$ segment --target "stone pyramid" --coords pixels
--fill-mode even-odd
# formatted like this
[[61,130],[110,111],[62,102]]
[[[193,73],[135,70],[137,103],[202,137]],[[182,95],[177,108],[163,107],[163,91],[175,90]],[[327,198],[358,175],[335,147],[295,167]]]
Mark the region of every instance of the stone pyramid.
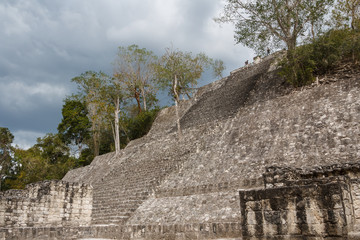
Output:
[[290,89],[277,73],[276,60],[279,54],[274,54],[263,59],[260,63],[248,65],[234,71],[227,77],[199,89],[193,99],[181,102],[180,108],[183,139],[177,139],[174,107],[163,109],[156,119],[150,132],[142,138],[133,141],[118,155],[111,153],[95,158],[91,165],[70,171],[61,181],[43,182],[29,185],[26,190],[5,192],[1,194],[0,217],[0,239],[232,239],[357,239],[360,223],[360,163],[360,82],[358,74],[327,84],[316,85],[303,89]]

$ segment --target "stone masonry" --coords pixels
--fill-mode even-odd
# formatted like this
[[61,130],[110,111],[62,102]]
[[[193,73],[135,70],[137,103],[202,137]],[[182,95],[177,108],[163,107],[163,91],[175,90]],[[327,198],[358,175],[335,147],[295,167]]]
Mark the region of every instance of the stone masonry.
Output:
[[148,135],[133,141],[117,155],[111,153],[95,158],[91,165],[70,171],[60,182],[48,182],[31,185],[25,191],[9,191],[1,194],[0,219],[0,239],[86,239],[90,238],[127,239],[326,239],[360,239],[360,88],[360,69],[355,65],[351,73],[330,83],[317,85],[304,89],[291,89],[277,73],[276,64],[279,53],[265,58],[260,62],[233,71],[230,76],[200,88],[193,99],[181,103],[180,108],[183,139],[179,140],[176,135],[175,108],[171,107],[161,110]]

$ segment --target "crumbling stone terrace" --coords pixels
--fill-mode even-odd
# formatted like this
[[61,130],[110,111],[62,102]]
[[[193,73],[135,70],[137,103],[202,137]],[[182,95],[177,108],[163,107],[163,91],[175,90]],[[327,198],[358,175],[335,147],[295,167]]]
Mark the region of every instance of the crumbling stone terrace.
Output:
[[150,132],[144,137],[133,141],[118,155],[111,153],[95,158],[91,165],[70,171],[61,181],[39,183],[28,186],[26,190],[4,192],[0,197],[0,239],[84,239],[88,238],[129,239],[337,239],[359,239],[360,203],[359,167],[360,153],[360,84],[358,71],[346,78],[326,77],[335,81],[323,81],[303,89],[290,89],[277,73],[277,54],[266,57],[259,63],[235,70],[227,77],[201,88],[193,99],[181,102],[181,124],[183,128],[183,140],[178,140],[175,129],[176,123],[174,107],[163,109],[157,117]]

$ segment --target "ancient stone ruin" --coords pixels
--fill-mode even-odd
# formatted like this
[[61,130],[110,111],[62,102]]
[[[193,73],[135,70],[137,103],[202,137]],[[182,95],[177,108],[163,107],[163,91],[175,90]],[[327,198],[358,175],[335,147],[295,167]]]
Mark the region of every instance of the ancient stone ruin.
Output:
[[278,76],[275,63],[276,55],[271,55],[259,62],[234,71],[227,77],[201,88],[192,100],[184,101],[181,105],[181,124],[183,128],[183,140],[177,140],[174,109],[170,107],[161,111],[149,133],[144,137],[131,142],[119,155],[111,153],[95,158],[91,165],[70,171],[61,181],[42,182],[30,185],[24,190],[11,190],[1,194],[0,217],[0,239],[180,239],[360,239],[360,89],[359,70],[353,69],[345,75],[339,74],[336,81],[327,82],[303,89],[292,90],[284,85],[284,81]]

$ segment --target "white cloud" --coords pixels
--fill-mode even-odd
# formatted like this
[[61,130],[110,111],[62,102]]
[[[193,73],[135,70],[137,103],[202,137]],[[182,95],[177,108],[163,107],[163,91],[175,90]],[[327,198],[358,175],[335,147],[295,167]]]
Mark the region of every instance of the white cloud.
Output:
[[12,145],[24,149],[28,149],[33,146],[36,142],[36,139],[39,137],[45,136],[45,133],[39,132],[30,131],[22,130],[18,130],[14,132],[11,133],[14,135],[14,140]]
[[106,33],[107,38],[112,41],[147,41],[155,40],[161,42],[167,41],[172,38],[178,38],[176,37],[182,33],[178,31],[181,25],[184,22],[183,15],[180,11],[179,5],[181,4],[181,1],[175,0],[165,1],[161,0],[151,1],[140,1],[132,1],[131,5],[126,6],[123,12],[116,17],[114,15],[115,22],[107,28]]
[[2,83],[0,81],[0,92],[1,100],[0,105],[4,108],[11,112],[28,112],[42,107],[47,105],[51,105],[58,101],[63,99],[67,92],[65,87],[48,83],[36,83],[31,85],[20,81],[14,81],[16,82]]
[[0,24],[0,26],[3,30],[5,34],[9,36],[13,35],[22,34],[26,33],[30,31],[30,27],[26,21],[25,17],[20,9],[14,6],[13,6],[6,4],[4,5],[0,5],[0,15],[2,20]]

